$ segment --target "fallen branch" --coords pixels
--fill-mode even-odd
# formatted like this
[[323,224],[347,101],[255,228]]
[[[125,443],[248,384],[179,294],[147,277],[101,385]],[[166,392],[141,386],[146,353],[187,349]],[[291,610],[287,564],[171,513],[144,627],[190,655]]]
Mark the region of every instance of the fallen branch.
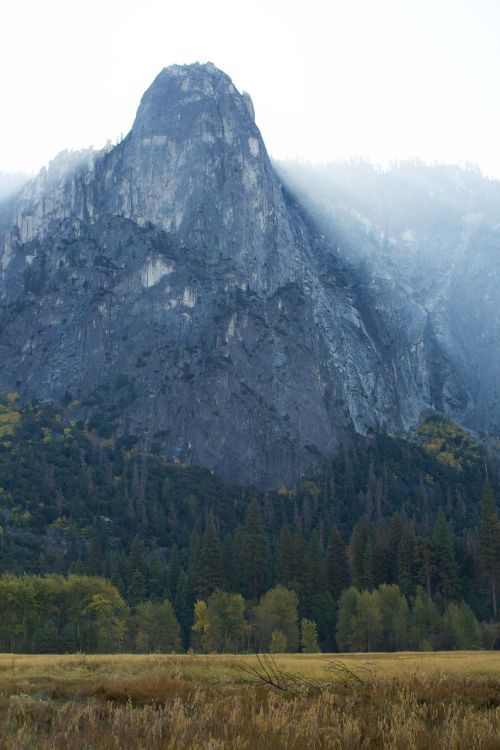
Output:
[[358,672],[363,672],[371,674],[372,670],[367,666],[360,667],[355,671],[340,660],[334,659],[329,659],[326,667],[329,679],[320,681],[292,673],[281,668],[273,654],[266,652],[255,652],[256,664],[244,663],[240,665],[240,670],[255,679],[257,685],[270,687],[283,692],[301,693],[308,692],[316,692],[323,693],[324,689],[336,687],[351,688],[355,686],[360,686],[366,684]]

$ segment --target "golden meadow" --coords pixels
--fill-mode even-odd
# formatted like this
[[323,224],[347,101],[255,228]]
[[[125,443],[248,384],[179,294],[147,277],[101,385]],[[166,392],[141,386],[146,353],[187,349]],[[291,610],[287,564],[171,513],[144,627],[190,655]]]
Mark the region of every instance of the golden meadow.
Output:
[[463,750],[500,750],[500,652],[461,652],[434,653],[277,655],[274,662],[278,675],[288,674],[285,689],[259,683],[259,676],[266,680],[265,666],[253,656],[203,655],[133,655],[94,656],[82,655],[52,656],[0,655],[0,747],[4,750],[92,750],[103,748],[117,750],[204,748],[288,748],[340,748],[399,748],[406,750],[453,748]]

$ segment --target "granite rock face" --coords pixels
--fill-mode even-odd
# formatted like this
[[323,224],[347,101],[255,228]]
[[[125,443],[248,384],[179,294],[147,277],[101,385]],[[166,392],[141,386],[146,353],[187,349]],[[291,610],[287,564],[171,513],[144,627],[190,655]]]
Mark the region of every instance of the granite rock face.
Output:
[[382,173],[369,164],[332,165],[320,169],[302,165],[290,164],[278,166],[278,171],[299,195],[326,236],[340,247],[344,261],[359,269],[366,299],[371,298],[383,321],[389,355],[397,373],[415,373],[414,390],[431,407],[475,430],[500,434],[500,403],[498,389],[500,378],[500,182],[484,178],[477,170],[444,165],[427,166],[418,162],[398,165]]
[[[352,430],[387,429],[403,432],[431,407],[473,415],[480,388],[489,393],[489,380],[477,385],[465,348],[458,358],[446,348],[451,317],[463,338],[474,334],[476,324],[444,309],[432,318],[412,288],[409,296],[401,275],[384,272],[382,259],[366,269],[367,239],[352,222],[356,252],[331,229],[330,213],[299,200],[282,184],[268,158],[248,94],[239,94],[229,78],[214,66],[197,64],[164,69],[142,98],[132,130],[120,144],[103,151],[61,155],[14,199],[0,206],[0,392],[17,390],[23,399],[74,401],[75,417],[86,417],[99,434],[139,435],[143,446],[190,463],[206,465],[229,479],[269,487],[295,482],[300,475],[317,470],[321,457],[335,452]],[[465,293],[457,286],[456,300]]]

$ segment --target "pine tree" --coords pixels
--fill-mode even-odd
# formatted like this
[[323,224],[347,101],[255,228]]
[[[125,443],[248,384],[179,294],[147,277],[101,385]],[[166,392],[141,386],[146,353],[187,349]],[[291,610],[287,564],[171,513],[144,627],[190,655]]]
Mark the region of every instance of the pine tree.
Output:
[[491,594],[492,611],[494,619],[498,618],[497,597],[497,590],[500,583],[500,522],[498,518],[496,506],[490,484],[485,482],[482,493],[481,516],[477,534],[478,542],[478,552],[481,571],[484,577],[488,582]]
[[164,599],[165,593],[165,588],[166,580],[165,569],[160,556],[158,548],[155,548],[151,556],[148,573],[148,581],[149,595],[151,600],[158,602]]
[[178,585],[177,593],[174,604],[175,612],[181,628],[181,635],[184,648],[188,648],[190,640],[190,635],[193,622],[193,613],[194,599],[191,582],[188,576],[183,572],[181,572]]
[[320,544],[318,531],[315,529],[313,532],[305,553],[304,570],[304,588],[302,606],[302,610],[303,614],[308,616],[312,614],[312,603],[314,598],[319,592],[327,589],[326,571]]
[[388,555],[385,534],[385,529],[383,523],[379,522],[376,527],[371,530],[370,534],[372,565],[372,571],[373,585],[376,587],[387,582],[389,573]]
[[360,589],[363,585],[365,570],[365,555],[368,538],[368,532],[366,519],[361,519],[355,526],[352,533],[349,548],[349,555],[351,567],[351,576],[353,585]]
[[432,583],[435,573],[434,552],[432,543],[430,539],[426,537],[420,537],[416,539],[414,551],[415,572],[417,583],[425,588],[429,598],[432,598]]
[[182,571],[180,557],[179,549],[175,543],[170,550],[169,560],[166,581],[167,595],[170,601],[175,602],[177,594],[180,576]]
[[257,500],[253,500],[249,505],[246,514],[242,537],[241,561],[242,577],[245,587],[245,592],[249,598],[255,600],[265,591],[268,581],[268,548],[266,536],[262,524],[259,504]]
[[433,537],[436,565],[436,574],[437,592],[442,598],[446,602],[450,599],[456,598],[458,594],[458,572],[453,545],[453,540],[446,519],[441,508],[438,513]]
[[399,513],[395,513],[391,518],[389,524],[387,538],[387,546],[389,553],[387,560],[387,564],[388,568],[387,573],[387,583],[397,583],[398,575],[398,555],[394,553],[399,549],[400,540],[403,532],[403,523]]
[[400,539],[397,555],[398,565],[397,582],[403,595],[410,596],[414,590],[413,579],[414,555],[415,538],[412,529],[409,524],[405,524]]
[[368,535],[365,547],[362,564],[362,572],[361,585],[363,589],[367,589],[368,591],[372,591],[374,587],[375,575],[374,576],[373,553],[371,535]]
[[103,572],[103,558],[100,540],[97,531],[92,538],[89,559],[89,573],[93,576],[101,576]]
[[[110,556],[110,579],[112,583],[119,591],[122,596],[125,596],[126,592],[127,568],[127,559],[123,552],[112,552]],[[73,571],[76,573],[79,571]]]
[[219,588],[223,589],[225,584],[223,551],[212,513],[209,515],[205,531],[202,537],[198,565],[198,574],[196,582],[195,591],[196,596],[203,599],[207,599],[213,591]]
[[312,604],[312,619],[317,623],[318,639],[321,650],[325,652],[331,652],[335,650],[336,646],[335,637],[336,615],[336,603],[329,591],[323,591],[315,595]]
[[360,593],[356,587],[353,586],[343,591],[339,601],[338,612],[336,627],[336,640],[339,651],[348,651],[355,650],[358,646],[356,639],[354,638],[353,625],[358,613],[360,597]]
[[276,551],[276,562],[275,566],[276,576],[276,582],[286,586],[290,584],[292,579],[293,553],[293,542],[289,524],[286,521],[282,526],[278,545]]
[[232,567],[226,573],[230,586],[230,590],[239,591],[243,593],[247,593],[247,589],[246,582],[244,578],[244,565],[243,567],[245,531],[241,525],[235,529],[229,540],[230,548],[228,551],[229,561]]
[[338,600],[343,590],[349,587],[350,581],[350,577],[349,564],[346,549],[338,528],[334,526],[332,532],[327,552],[327,557],[326,561],[328,582],[328,589],[334,600]]
[[308,614],[310,605],[310,598],[308,592],[308,573],[306,565],[306,560],[307,544],[300,524],[298,525],[293,535],[293,552],[291,588],[295,591],[299,599],[299,616],[303,617]]
[[355,472],[353,465],[352,458],[349,454],[346,448],[344,455],[344,493],[347,500],[349,502],[353,500],[356,493],[355,480],[354,482]]
[[186,573],[189,579],[194,597],[198,589],[198,580],[200,576],[200,565],[201,543],[201,535],[196,531],[192,531],[190,535],[190,540],[187,558],[187,569]]
[[128,562],[127,587],[127,598],[131,606],[134,607],[138,604],[146,599],[147,589],[146,591],[145,571],[146,569],[144,555],[144,546],[140,537],[136,536],[133,541],[130,550]]

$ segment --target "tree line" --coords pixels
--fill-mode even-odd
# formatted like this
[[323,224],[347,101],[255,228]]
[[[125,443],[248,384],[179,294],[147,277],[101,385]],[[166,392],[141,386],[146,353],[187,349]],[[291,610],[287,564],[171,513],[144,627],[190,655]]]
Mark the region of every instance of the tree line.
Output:
[[[180,626],[171,601],[145,601],[129,608],[116,588],[105,579],[78,575],[16,576],[4,573],[0,578],[0,650],[5,652],[48,653],[88,652],[93,653],[177,653],[183,651]],[[372,591],[349,588],[341,593],[331,639],[340,651],[464,649],[493,648],[500,635],[498,623],[478,623],[469,605],[450,603],[442,613],[421,587],[410,602],[396,585],[384,584]],[[299,601],[296,593],[282,585],[277,585],[264,594],[256,605],[235,594],[216,589],[206,600],[195,601],[189,649],[202,652],[240,652],[257,651],[314,653],[320,651],[317,626],[315,620],[299,617]]]

